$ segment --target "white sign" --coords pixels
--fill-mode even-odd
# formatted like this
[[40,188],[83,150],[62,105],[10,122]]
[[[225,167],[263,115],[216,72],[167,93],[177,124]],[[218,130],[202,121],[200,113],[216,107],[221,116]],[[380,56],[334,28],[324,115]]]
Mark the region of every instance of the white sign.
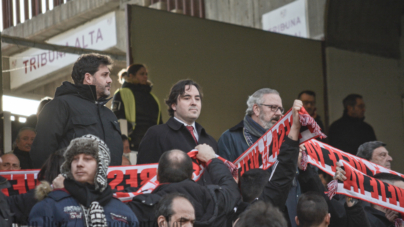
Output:
[[298,0],[291,3],[267,13],[262,16],[263,30],[278,33],[300,37],[309,38],[308,25],[306,17],[306,0]]
[[[74,63],[79,56],[75,54],[67,54],[61,52],[31,48],[30,49],[19,54],[15,55],[10,58],[10,69],[17,69],[10,72],[10,85],[11,89],[15,89],[27,83]],[[86,23],[76,28],[60,34],[48,40],[48,43],[97,50],[104,50],[112,47],[117,44],[115,12],[112,12]]]

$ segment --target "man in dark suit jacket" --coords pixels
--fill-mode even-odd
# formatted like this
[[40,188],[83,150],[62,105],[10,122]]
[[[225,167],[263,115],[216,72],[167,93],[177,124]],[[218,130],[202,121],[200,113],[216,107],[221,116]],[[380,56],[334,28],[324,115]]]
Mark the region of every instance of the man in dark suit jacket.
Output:
[[148,129],[139,146],[138,156],[138,160],[137,164],[157,163],[163,152],[174,149],[182,150],[187,152],[192,150],[199,144],[203,144],[205,143],[211,146],[217,154],[218,149],[216,140],[208,134],[202,126],[195,122],[198,118],[200,114],[202,105],[202,94],[200,91],[200,86],[195,82],[191,80],[181,80],[172,87],[168,98],[166,101],[171,118],[164,124],[152,126],[152,127]]

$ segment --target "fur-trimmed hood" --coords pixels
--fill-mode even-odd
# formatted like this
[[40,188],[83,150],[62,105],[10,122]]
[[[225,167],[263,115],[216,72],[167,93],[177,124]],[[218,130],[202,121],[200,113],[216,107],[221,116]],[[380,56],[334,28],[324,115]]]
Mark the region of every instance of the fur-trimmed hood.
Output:
[[88,134],[79,138],[76,138],[71,141],[64,154],[65,162],[60,166],[61,174],[66,178],[75,180],[71,172],[71,164],[75,155],[82,154],[87,154],[93,156],[97,163],[98,168],[94,178],[95,189],[102,191],[108,186],[107,179],[107,174],[108,168],[110,161],[110,153],[108,148],[104,141],[93,135]]

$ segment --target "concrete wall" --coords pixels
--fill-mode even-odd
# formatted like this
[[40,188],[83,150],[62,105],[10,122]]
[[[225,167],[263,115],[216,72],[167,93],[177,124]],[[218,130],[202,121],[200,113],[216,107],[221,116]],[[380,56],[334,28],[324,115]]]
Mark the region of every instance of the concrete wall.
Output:
[[[241,0],[205,0],[205,9],[206,19],[214,20],[227,23],[262,29],[262,15],[266,13],[290,3],[295,0],[247,0],[249,1]],[[308,15],[309,33],[311,38],[323,37],[324,31],[324,13],[326,0],[307,0],[308,10]]]
[[[255,29],[184,16],[176,14],[133,6],[130,23],[131,39],[131,53],[136,63],[144,63],[148,66],[150,78],[154,84],[153,91],[157,96],[165,109],[164,100],[168,95],[171,86],[179,80],[189,78],[195,80],[203,87],[204,95],[202,112],[198,122],[217,140],[225,130],[235,125],[242,120],[245,114],[247,97],[255,91],[264,87],[268,87],[276,89],[280,92],[285,109],[289,109],[300,91],[307,89],[313,89],[318,95],[317,103],[323,103],[323,86],[321,42],[317,41],[276,34]],[[168,116],[167,111],[163,111],[163,120],[167,122]],[[319,104],[318,113],[323,116],[323,106]]]
[[[404,59],[397,60],[380,57],[331,48],[327,48],[326,52],[327,60],[327,76],[328,86],[330,123],[341,117],[343,112],[342,99],[351,93],[357,93],[363,95],[366,106],[365,121],[372,125],[375,131],[378,140],[387,143],[387,148],[391,154],[394,160],[392,166],[393,170],[400,172],[404,172],[404,166],[400,164],[404,156],[404,122],[403,118],[404,114],[403,109],[404,87]],[[401,37],[401,54],[404,55],[404,37]]]

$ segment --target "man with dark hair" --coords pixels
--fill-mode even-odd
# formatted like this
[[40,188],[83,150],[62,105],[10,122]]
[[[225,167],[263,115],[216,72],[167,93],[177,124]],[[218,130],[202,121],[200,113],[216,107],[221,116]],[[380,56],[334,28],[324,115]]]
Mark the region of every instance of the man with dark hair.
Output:
[[158,227],[175,227],[179,226],[184,227],[192,227],[195,221],[195,210],[191,202],[186,195],[179,193],[173,193],[164,195],[157,206],[156,212]]
[[266,183],[270,177],[270,173],[269,172],[262,169],[251,169],[243,174],[240,178],[240,188],[242,196],[244,202],[251,203],[255,200],[261,195],[263,190]]
[[330,223],[330,215],[328,212],[328,207],[326,202],[322,195],[318,193],[314,192],[308,192],[301,195],[298,201],[297,208],[297,216],[294,218],[298,226],[305,227],[327,227]]
[[391,169],[391,163],[393,160],[388,151],[386,148],[386,144],[380,141],[370,141],[372,142],[367,142],[361,145],[360,146],[356,155],[369,161],[382,166],[386,168]]
[[[161,157],[158,166],[157,178],[161,184],[150,194],[145,194],[134,197],[132,201],[127,204],[134,212],[139,219],[141,226],[147,224],[154,227],[158,221],[159,226],[162,218],[157,219],[153,214],[154,209],[164,195],[172,193],[178,193],[185,194],[194,205],[195,213],[195,226],[201,226],[222,227],[227,225],[227,217],[233,210],[236,205],[240,200],[240,193],[237,184],[228,168],[223,161],[217,159],[214,151],[209,145],[203,144],[197,146],[198,153],[196,157],[200,162],[206,163],[205,174],[209,175],[212,181],[212,185],[206,186],[202,186],[192,180],[193,164],[191,159],[185,152],[178,150],[171,150],[164,153]],[[186,219],[189,221],[194,218],[191,217]],[[165,218],[166,222],[169,219]]]
[[349,153],[355,155],[360,145],[366,142],[372,141],[376,141],[376,136],[372,127],[364,121],[365,105],[362,96],[355,94],[349,94],[343,101],[344,111],[343,116],[332,124],[329,129],[328,137],[330,145]]
[[258,227],[256,226],[263,227],[287,227],[287,223],[283,215],[279,210],[279,209],[271,205],[271,203],[267,203],[260,201],[255,203],[247,210],[242,214],[241,213],[240,219],[236,222],[235,227]]
[[88,134],[92,134],[102,139],[109,147],[111,154],[111,166],[117,166],[121,164],[123,149],[119,125],[116,117],[111,110],[104,106],[109,101],[110,89],[112,81],[110,77],[110,68],[113,60],[108,56],[97,54],[82,54],[74,64],[72,72],[72,78],[75,84],[65,81],[61,86],[57,88],[54,99],[45,105],[43,109],[39,115],[37,127],[36,126],[37,134],[30,153],[34,168],[40,168],[50,154],[61,148],[67,147],[72,139]]
[[318,125],[320,126],[322,132],[323,130],[324,132],[324,126],[321,120],[321,117],[317,114],[316,101],[316,93],[313,91],[309,90],[305,90],[301,92],[300,92],[297,98],[303,102],[303,106],[310,115],[310,116],[314,118]]
[[171,117],[165,124],[157,125],[150,127],[143,138],[139,146],[138,155],[138,164],[157,163],[163,152],[173,149],[177,149],[188,152],[195,148],[199,144],[209,144],[216,152],[218,151],[217,144],[214,138],[209,135],[202,126],[195,122],[199,117],[202,106],[202,93],[199,85],[195,82],[191,80],[181,80],[172,87],[166,103],[168,107],[168,112]]
[[36,135],[35,131],[33,128],[25,127],[19,130],[17,137],[15,141],[13,153],[17,156],[20,161],[20,165],[21,169],[33,169],[32,162],[30,157],[30,153],[31,147]]

